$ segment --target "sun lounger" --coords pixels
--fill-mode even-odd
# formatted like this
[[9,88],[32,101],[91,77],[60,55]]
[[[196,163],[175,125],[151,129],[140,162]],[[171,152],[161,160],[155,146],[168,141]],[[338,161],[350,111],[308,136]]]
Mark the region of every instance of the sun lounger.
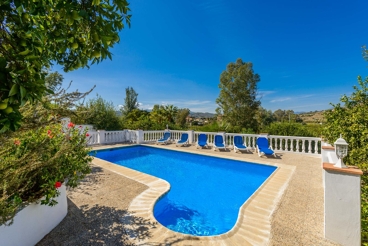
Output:
[[182,139],[180,139],[176,142],[176,146],[181,145],[185,145],[185,146],[189,144],[188,137],[188,133],[182,133],[181,138]]
[[243,141],[243,138],[240,136],[234,136],[233,142],[234,150],[235,154],[238,150],[239,152],[244,151],[248,151],[249,153],[249,151],[245,145]]
[[167,144],[170,139],[171,135],[170,132],[165,132],[163,136],[163,138],[162,138],[158,140],[157,140],[156,144],[162,143]]
[[269,143],[267,138],[263,137],[259,137],[258,139],[257,137],[257,150],[258,154],[260,157],[264,155],[274,155],[272,156],[276,157],[276,155],[271,146],[269,146]]
[[222,149],[226,150],[226,147],[224,139],[222,135],[216,135],[214,140],[214,144],[213,146],[214,152],[217,148],[218,150]]
[[205,134],[200,134],[199,133],[197,142],[196,144],[197,148],[202,147],[200,148],[206,147],[206,148],[208,147],[207,142],[207,135]]

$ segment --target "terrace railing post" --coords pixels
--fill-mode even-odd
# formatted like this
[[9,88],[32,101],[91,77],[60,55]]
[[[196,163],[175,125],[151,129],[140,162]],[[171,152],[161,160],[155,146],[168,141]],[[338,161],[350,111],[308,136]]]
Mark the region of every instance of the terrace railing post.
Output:
[[[363,174],[361,170],[353,167],[343,168],[336,167],[331,161],[336,160],[336,153],[334,158],[332,152],[334,148],[330,146],[322,146],[322,160],[324,189],[324,231],[325,237],[342,245],[357,246],[361,245],[361,175]],[[330,162],[325,162],[327,160]]]
[[137,130],[136,133],[137,138],[136,141],[137,144],[140,144],[144,142],[144,134],[143,130]]
[[188,140],[189,144],[193,144],[194,142],[194,131],[193,130],[189,130],[187,131],[188,135]]
[[99,130],[97,131],[98,133],[98,143],[100,144],[104,144],[105,142],[105,130]]

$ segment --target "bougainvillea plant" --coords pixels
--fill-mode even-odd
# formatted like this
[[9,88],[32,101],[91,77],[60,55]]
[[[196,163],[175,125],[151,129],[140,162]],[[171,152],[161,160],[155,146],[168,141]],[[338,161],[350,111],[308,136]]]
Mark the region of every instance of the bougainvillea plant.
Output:
[[0,225],[10,225],[17,211],[29,203],[39,201],[43,204],[52,206],[57,204],[55,199],[60,193],[58,189],[63,184],[72,187],[76,187],[79,180],[83,179],[90,171],[89,164],[92,158],[89,155],[89,150],[86,146],[87,137],[85,132],[81,132],[79,128],[74,128],[74,124],[70,123],[68,128],[63,128],[61,124],[51,124],[45,127],[41,127],[17,132],[10,135],[2,135],[0,141],[3,145],[0,151]]

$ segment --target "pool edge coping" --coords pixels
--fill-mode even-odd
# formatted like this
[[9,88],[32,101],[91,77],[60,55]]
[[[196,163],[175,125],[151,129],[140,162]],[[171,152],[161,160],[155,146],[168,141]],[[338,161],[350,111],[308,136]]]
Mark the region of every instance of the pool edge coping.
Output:
[[[159,223],[155,218],[153,214],[153,210],[154,206],[159,199],[170,190],[170,184],[165,180],[125,167],[94,157],[92,163],[118,174],[146,185],[148,188],[133,199],[128,208],[129,213],[151,220],[155,224],[155,228],[151,228],[152,234],[150,238],[144,240],[130,239],[136,243],[144,243],[153,242],[160,243],[160,239],[171,237],[184,240],[190,240],[192,244],[196,241],[205,241],[213,245],[264,245],[268,244],[271,236],[271,218],[279,203],[285,190],[288,186],[289,182],[295,171],[296,167],[280,163],[271,163],[260,159],[256,162],[241,155],[232,157],[220,156],[218,152],[204,153],[200,153],[186,149],[186,150],[177,149],[176,151],[215,157],[260,164],[274,166],[278,167],[264,182],[243,204],[239,210],[237,221],[232,229],[225,233],[213,236],[195,236],[172,231]],[[123,148],[138,145],[119,146],[100,146],[92,150],[99,150],[115,148]],[[163,147],[142,144],[141,146],[146,146],[163,149],[168,149]]]

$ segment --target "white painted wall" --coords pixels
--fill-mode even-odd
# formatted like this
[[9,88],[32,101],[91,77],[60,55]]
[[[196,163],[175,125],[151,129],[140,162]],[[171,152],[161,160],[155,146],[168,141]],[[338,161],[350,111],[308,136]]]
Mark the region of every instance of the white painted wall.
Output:
[[324,170],[325,192],[324,191],[325,211],[325,237],[342,245],[353,246],[357,246],[361,245],[361,226],[360,187],[360,175],[355,175],[346,173]]
[[0,226],[0,246],[23,246],[34,245],[37,243],[55,227],[63,220],[67,213],[67,207],[66,188],[63,184],[58,190],[62,193],[55,199],[59,202],[57,205],[52,207],[38,204],[32,204],[26,207],[15,215],[14,222],[11,226]]
[[139,144],[143,143],[144,141],[144,131],[142,130],[137,130],[136,133],[137,138],[136,143]]
[[85,129],[87,129],[87,131],[95,132],[93,125],[75,125],[75,129],[76,128],[80,129],[81,132],[84,132]]
[[194,131],[193,130],[189,130],[187,131],[188,135],[188,142],[189,144],[193,144],[194,142]]

